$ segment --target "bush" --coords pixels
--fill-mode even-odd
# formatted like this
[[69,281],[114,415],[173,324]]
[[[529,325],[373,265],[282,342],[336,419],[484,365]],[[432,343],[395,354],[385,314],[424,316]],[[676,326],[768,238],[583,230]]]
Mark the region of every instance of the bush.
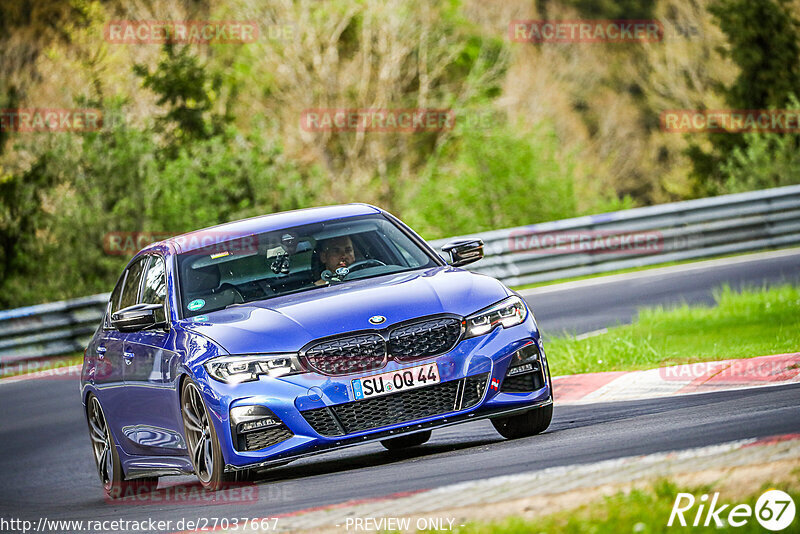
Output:
[[[26,173],[4,179],[0,190],[8,220],[16,219],[17,229],[10,228],[3,234],[19,236],[3,257],[6,270],[0,284],[0,307],[14,307],[26,304],[81,296],[110,290],[129,257],[107,255],[103,248],[104,234],[111,232],[153,232],[175,234],[232,220],[315,204],[315,174],[303,171],[283,158],[280,147],[267,128],[258,128],[247,137],[231,127],[219,135],[184,146],[173,158],[159,159],[159,148],[152,131],[130,128],[123,124],[106,131],[76,135],[60,134],[43,144],[34,164]],[[8,208],[21,203],[30,211],[24,216]]]
[[[736,147],[720,167],[725,193],[732,193],[796,184],[800,184],[800,136],[793,134],[771,133],[745,133],[743,147]],[[793,96],[788,107],[792,109],[800,109],[800,102]]]
[[508,124],[498,124],[489,129],[464,129],[456,134],[429,166],[419,191],[407,202],[404,216],[412,226],[429,238],[450,236],[528,224],[574,216],[577,212],[574,185],[575,166],[571,156],[563,157],[559,153],[559,142],[553,130],[546,124],[539,124],[529,135],[513,130]]

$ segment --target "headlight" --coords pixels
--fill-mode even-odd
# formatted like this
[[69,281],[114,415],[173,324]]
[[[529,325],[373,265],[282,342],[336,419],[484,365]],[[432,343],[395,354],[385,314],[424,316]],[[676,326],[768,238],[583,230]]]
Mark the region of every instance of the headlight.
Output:
[[466,318],[466,333],[465,338],[479,336],[487,333],[494,329],[498,324],[505,328],[521,324],[527,317],[527,309],[522,299],[516,296],[511,296],[497,303]]
[[217,380],[233,384],[256,380],[262,375],[273,377],[284,376],[304,371],[296,354],[290,354],[256,355],[248,355],[226,356],[215,358],[205,363],[205,367],[210,376]]

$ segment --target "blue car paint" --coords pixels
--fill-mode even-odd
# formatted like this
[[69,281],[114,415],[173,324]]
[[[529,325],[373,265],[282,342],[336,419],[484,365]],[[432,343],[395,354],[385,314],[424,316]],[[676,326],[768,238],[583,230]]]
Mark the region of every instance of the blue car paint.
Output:
[[[538,329],[531,311],[524,322],[511,328],[497,327],[488,334],[464,340],[446,354],[409,363],[390,362],[378,371],[342,376],[327,376],[311,372],[279,378],[263,377],[256,381],[232,385],[211,379],[202,364],[216,356],[233,354],[295,352],[312,340],[353,331],[381,330],[409,319],[445,313],[467,316],[514,294],[496,279],[447,266],[434,250],[413,234],[435,259],[437,267],[358,280],[311,291],[268,299],[185,319],[181,318],[174,257],[191,249],[192,233],[149,246],[137,254],[130,263],[145,254],[160,254],[166,259],[167,295],[170,330],[123,333],[100,325],[86,350],[81,385],[84,406],[90,393],[101,401],[127,478],[193,472],[187,453],[179,399],[182,380],[190,379],[199,386],[209,411],[229,470],[297,457],[319,451],[387,436],[393,430],[407,432],[469,419],[547,404],[553,398],[549,378],[542,389],[529,393],[503,393],[487,385],[483,400],[470,409],[332,438],[316,434],[299,411],[353,401],[352,379],[436,361],[442,383],[489,371],[491,379],[502,381],[513,353],[529,342],[538,344],[545,369],[547,364]],[[290,439],[258,451],[238,451],[233,447],[229,416],[231,407],[263,403],[295,433]],[[215,227],[233,239],[287,227],[385,211],[367,205],[349,205],[303,210],[259,217]],[[378,314],[387,318],[379,327],[369,324],[368,319]],[[392,218],[409,233],[411,229]]]

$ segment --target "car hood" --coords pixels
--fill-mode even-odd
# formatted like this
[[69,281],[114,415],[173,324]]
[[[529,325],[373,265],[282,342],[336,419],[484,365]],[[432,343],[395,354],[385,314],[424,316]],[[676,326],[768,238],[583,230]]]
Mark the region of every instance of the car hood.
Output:
[[[194,331],[211,339],[230,354],[295,352],[312,340],[353,331],[380,328],[413,318],[442,313],[451,313],[466,316],[512,294],[503,284],[493,278],[450,267],[440,267],[432,269],[377,277],[241,305],[181,321],[182,326],[188,331]],[[368,318],[380,314],[387,319],[381,326],[372,326]]]

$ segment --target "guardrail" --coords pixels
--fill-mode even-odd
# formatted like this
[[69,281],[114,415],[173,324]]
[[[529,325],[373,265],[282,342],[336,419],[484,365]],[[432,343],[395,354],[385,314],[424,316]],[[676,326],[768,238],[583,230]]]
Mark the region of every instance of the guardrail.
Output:
[[[483,238],[486,258],[468,268],[499,278],[510,287],[660,263],[766,249],[800,244],[800,185],[694,200],[569,219],[462,236]],[[0,362],[6,363],[82,351],[102,318],[109,293],[11,310],[0,311]],[[443,245],[459,237],[430,242],[440,252]],[[638,235],[643,247],[626,248]]]
[[47,303],[28,307],[0,311],[0,362],[5,363],[14,362],[83,351],[103,317],[110,293],[105,293],[71,300]]
[[[800,244],[800,186],[788,186],[766,190],[700,199],[556,221],[438,240],[430,242],[438,251],[446,243],[460,238],[481,237],[485,244],[485,259],[468,268],[500,279],[510,287],[661,263],[767,249]],[[624,250],[624,237],[631,241],[638,237],[645,245]],[[616,249],[603,247],[615,244],[621,245]],[[596,244],[600,245],[599,249],[591,249]]]

